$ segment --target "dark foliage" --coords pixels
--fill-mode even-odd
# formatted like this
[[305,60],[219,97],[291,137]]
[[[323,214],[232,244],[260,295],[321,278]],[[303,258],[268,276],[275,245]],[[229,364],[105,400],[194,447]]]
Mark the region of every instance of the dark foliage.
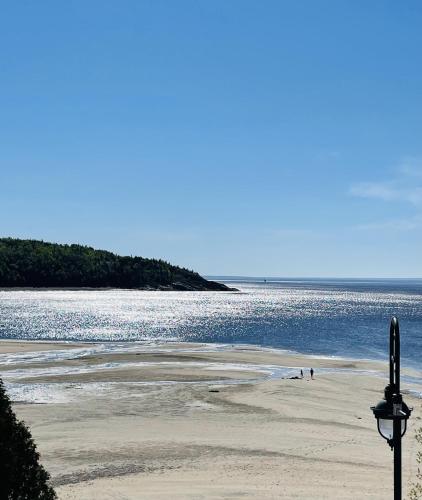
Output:
[[224,285],[206,280],[192,271],[171,265],[161,260],[138,257],[122,257],[109,252],[75,244],[69,245],[63,245],[34,240],[24,240],[8,238],[0,238],[0,287],[79,287],[154,288],[186,290],[228,290]]
[[[411,489],[409,493],[409,500],[422,500],[422,448],[420,448],[416,455],[416,459],[418,466],[417,465],[416,481],[418,482],[413,483]],[[415,437],[420,446],[422,446],[422,427],[418,428]]]
[[39,456],[29,430],[23,422],[18,421],[11,407],[10,401],[5,391],[3,383],[0,378],[0,499],[11,500],[48,500],[56,498],[55,492],[48,484],[49,475],[39,463]]

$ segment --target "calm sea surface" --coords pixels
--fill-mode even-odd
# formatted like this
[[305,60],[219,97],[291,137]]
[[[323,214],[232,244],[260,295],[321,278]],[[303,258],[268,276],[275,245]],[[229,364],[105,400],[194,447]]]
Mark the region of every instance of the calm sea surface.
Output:
[[239,288],[240,292],[173,292],[114,290],[100,291],[41,290],[27,291],[0,291],[0,337],[11,339],[31,339],[105,341],[189,341],[216,343],[249,344],[293,350],[303,353],[360,358],[386,359],[390,316],[395,314],[399,316],[402,338],[402,362],[406,365],[422,369],[422,280],[273,280],[251,279],[233,280],[224,279],[226,283]]

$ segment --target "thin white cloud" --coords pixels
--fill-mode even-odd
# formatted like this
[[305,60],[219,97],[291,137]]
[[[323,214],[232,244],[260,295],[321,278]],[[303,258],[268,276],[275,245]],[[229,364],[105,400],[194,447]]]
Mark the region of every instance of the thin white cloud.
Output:
[[353,184],[349,190],[349,194],[356,197],[388,201],[405,202],[417,206],[422,204],[422,162],[414,159],[405,159],[398,167],[396,176],[390,180],[374,182],[362,182]]
[[315,234],[313,230],[307,229],[302,229],[284,228],[280,228],[278,229],[274,229],[270,231],[271,236],[284,238],[295,237],[307,237],[312,236]]
[[403,159],[403,160],[399,166],[398,171],[399,173],[404,175],[410,177],[422,178],[422,159],[418,158],[407,157]]
[[398,201],[410,203],[414,205],[418,205],[422,204],[422,186],[408,187],[404,187],[398,186],[399,182],[385,183],[361,183],[351,186],[349,193],[354,196],[364,198],[380,199],[386,201]]
[[351,195],[358,197],[365,198],[374,198],[389,201],[393,200],[398,199],[399,195],[396,188],[395,188],[388,183],[363,182],[352,185],[349,191]]
[[193,229],[191,230],[181,228],[177,231],[167,230],[163,229],[162,231],[148,231],[144,232],[144,236],[146,236],[151,240],[168,242],[189,241],[197,240],[199,237],[199,232]]
[[418,214],[412,217],[392,219],[384,221],[357,225],[353,229],[360,231],[381,231],[402,232],[411,231],[422,227],[422,214]]

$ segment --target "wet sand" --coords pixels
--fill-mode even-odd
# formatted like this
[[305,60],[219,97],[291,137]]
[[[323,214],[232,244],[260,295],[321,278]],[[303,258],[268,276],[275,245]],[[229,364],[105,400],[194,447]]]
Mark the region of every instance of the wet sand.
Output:
[[[386,369],[386,364],[361,361],[315,358],[247,347],[211,351],[207,345],[177,344],[145,348],[132,346],[129,352],[90,352],[74,359],[69,345],[47,343],[47,349],[66,350],[70,355],[48,361],[30,361],[0,365],[1,376],[8,382],[29,387],[60,390],[66,398],[62,401],[39,404],[19,401],[14,406],[17,415],[28,423],[41,453],[43,463],[49,471],[60,499],[232,499],[236,498],[273,499],[279,498],[318,499],[390,498],[392,489],[392,454],[376,430],[375,420],[369,408],[381,398],[386,381],[374,373]],[[406,491],[417,470],[414,431],[421,423],[421,401],[407,395],[405,400],[415,408],[403,445],[403,483]],[[298,374],[300,368],[306,368],[304,379],[269,379],[269,366],[292,367],[291,374]],[[25,351],[30,352],[29,343],[0,342],[0,353]],[[316,371],[316,380],[310,380],[308,369],[311,365]],[[31,351],[40,350],[37,342]]]

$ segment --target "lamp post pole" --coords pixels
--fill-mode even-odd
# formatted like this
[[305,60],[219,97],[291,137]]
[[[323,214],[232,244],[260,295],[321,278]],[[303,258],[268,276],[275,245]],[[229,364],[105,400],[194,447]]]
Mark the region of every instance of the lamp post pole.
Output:
[[385,388],[384,399],[375,406],[371,408],[377,421],[378,430],[380,434],[388,443],[394,451],[394,500],[401,500],[402,496],[402,453],[401,440],[406,431],[407,425],[407,421],[412,411],[403,400],[400,390],[400,341],[399,324],[397,318],[393,316],[390,326],[390,351],[389,366],[390,378],[389,383]]
[[394,500],[401,500],[402,496],[402,479],[401,475],[402,471],[401,442],[401,437],[400,432],[401,424],[400,420],[396,419],[393,424],[394,440]]
[[[397,318],[393,316],[390,326],[390,386],[392,391],[393,409],[393,415],[399,416],[402,409],[402,397],[400,393],[400,341],[399,324]],[[401,427],[401,418],[393,418],[393,438],[394,460],[394,500],[401,500],[402,486],[402,468]]]

